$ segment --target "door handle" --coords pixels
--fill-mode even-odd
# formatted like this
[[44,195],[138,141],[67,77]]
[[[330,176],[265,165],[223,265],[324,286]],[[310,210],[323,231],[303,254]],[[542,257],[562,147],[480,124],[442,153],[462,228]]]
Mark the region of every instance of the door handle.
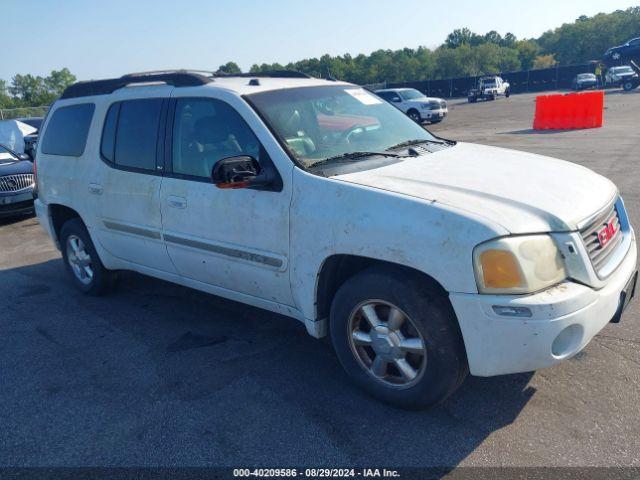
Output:
[[89,193],[96,195],[101,195],[103,192],[103,188],[100,184],[90,183],[88,187]]
[[181,197],[174,196],[170,196],[167,198],[168,204],[169,206],[173,208],[182,209],[186,209],[187,205],[187,202],[185,198]]

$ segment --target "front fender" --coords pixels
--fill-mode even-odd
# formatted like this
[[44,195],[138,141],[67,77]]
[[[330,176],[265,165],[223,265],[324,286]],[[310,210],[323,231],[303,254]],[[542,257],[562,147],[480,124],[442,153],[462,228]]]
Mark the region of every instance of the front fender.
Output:
[[472,253],[474,246],[486,240],[508,233],[497,225],[489,225],[486,220],[438,203],[333,179],[313,175],[296,168],[293,175],[293,194],[291,207],[290,274],[293,297],[297,308],[310,320],[315,316],[315,289],[317,277],[326,259],[337,254],[351,255],[370,258],[413,268],[432,277],[449,292],[477,293],[472,263]]

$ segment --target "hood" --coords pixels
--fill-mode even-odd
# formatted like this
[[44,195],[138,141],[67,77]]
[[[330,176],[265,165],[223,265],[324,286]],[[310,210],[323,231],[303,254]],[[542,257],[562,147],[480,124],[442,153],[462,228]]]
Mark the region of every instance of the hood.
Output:
[[447,205],[482,217],[514,234],[539,232],[576,230],[579,223],[600,210],[612,201],[617,192],[615,185],[607,179],[579,165],[530,153],[465,143],[459,143],[452,147],[379,168],[332,177],[339,180],[372,187]]
[[26,174],[33,173],[33,162],[26,160],[20,161],[16,160],[16,161],[4,163],[4,161],[0,161],[0,176],[12,175],[21,174]]
[[444,99],[433,97],[425,97],[418,98],[405,101],[408,103],[419,103],[417,104],[427,103],[433,101],[440,102]]

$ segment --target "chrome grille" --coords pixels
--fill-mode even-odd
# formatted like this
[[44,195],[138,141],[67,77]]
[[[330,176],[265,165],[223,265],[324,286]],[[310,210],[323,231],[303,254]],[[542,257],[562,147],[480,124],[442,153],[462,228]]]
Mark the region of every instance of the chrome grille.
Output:
[[34,174],[15,174],[17,175],[0,176],[0,192],[16,192],[27,189],[33,187],[34,183]]
[[[581,235],[590,259],[595,270],[599,273],[602,268],[607,262],[623,240],[619,217],[615,205],[614,205],[589,225],[580,231]],[[609,223],[611,220],[615,228],[615,233],[603,247],[601,244],[599,234]]]

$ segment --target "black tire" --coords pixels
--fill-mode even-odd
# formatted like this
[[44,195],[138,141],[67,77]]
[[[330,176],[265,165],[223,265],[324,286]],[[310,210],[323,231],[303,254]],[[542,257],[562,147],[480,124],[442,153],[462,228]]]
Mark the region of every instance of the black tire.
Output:
[[412,109],[408,111],[407,114],[413,121],[419,124],[423,123],[422,122],[422,119],[420,114],[417,110],[413,109]]
[[510,97],[511,93],[510,94],[510,89],[507,89],[505,92],[505,97],[508,98]]
[[635,86],[633,82],[628,81],[623,83],[623,90],[626,91],[632,91]]
[[474,97],[468,97],[468,102],[471,103],[476,103],[477,99]]
[[[65,223],[62,227],[59,240],[65,267],[73,282],[76,287],[85,294],[97,296],[105,293],[114,285],[116,278],[116,273],[105,268],[100,259],[96,251],[92,241],[84,224],[79,218],[73,218]],[[72,249],[69,245],[70,238],[74,237],[81,240],[85,252],[89,257],[90,264],[89,265],[92,272],[92,276],[87,283],[80,280],[79,276],[75,273],[69,256]]]
[[[330,328],[332,343],[342,366],[355,383],[375,397],[394,406],[407,409],[421,409],[442,402],[460,386],[468,373],[468,366],[462,337],[455,314],[447,297],[418,274],[402,268],[383,267],[370,267],[346,281],[340,288],[333,299],[330,315]],[[351,319],[358,306],[370,299],[374,299],[393,305],[406,314],[424,342],[426,360],[414,382],[407,385],[392,385],[377,378],[364,366],[351,344],[352,332]]]

